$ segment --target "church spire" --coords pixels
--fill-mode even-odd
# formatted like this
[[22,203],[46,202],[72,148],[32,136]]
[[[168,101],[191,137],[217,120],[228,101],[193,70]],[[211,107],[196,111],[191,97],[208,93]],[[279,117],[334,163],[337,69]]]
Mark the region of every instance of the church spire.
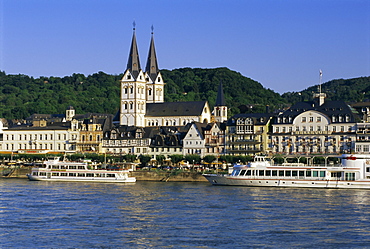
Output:
[[139,56],[136,39],[135,24],[135,22],[134,21],[133,34],[132,41],[130,50],[129,57],[126,70],[130,70],[130,71],[134,78],[138,78],[137,77],[141,69],[140,64]]
[[226,106],[225,101],[222,82],[221,80],[220,83],[218,87],[218,92],[216,101],[215,106]]
[[218,88],[218,92],[216,102],[215,104],[213,114],[214,112],[214,118],[216,122],[223,122],[227,120],[227,112],[228,108],[227,108],[224,96],[222,81],[221,80]]
[[151,27],[152,31],[152,35],[150,45],[147,62],[145,70],[152,80],[153,81],[155,81],[159,71],[158,66],[155,48],[154,42],[154,38],[153,31],[154,30],[153,26]]

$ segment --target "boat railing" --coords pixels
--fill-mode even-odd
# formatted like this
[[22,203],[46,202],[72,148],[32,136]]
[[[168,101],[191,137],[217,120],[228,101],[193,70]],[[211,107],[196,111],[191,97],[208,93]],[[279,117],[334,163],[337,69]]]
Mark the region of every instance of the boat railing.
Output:
[[342,165],[338,164],[337,165],[329,164],[311,164],[295,163],[284,163],[280,164],[275,164],[271,166],[276,166],[293,167],[316,167],[320,168],[327,167],[342,167]]

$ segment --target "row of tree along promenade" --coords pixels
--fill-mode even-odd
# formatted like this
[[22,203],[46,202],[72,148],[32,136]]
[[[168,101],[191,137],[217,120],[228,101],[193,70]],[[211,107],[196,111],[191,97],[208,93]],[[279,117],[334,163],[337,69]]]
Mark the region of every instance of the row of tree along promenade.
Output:
[[[219,157],[208,155],[202,158],[198,155],[194,154],[184,156],[177,154],[172,155],[167,158],[161,155],[157,156],[155,161],[148,155],[142,155],[138,156],[131,154],[116,156],[104,154],[75,154],[67,155],[57,154],[53,155],[43,154],[4,154],[0,156],[1,171],[0,176],[24,177],[34,166],[51,157],[59,157],[69,161],[85,161],[108,168],[115,169],[134,165],[133,176],[137,177],[137,180],[156,181],[202,181],[206,180],[200,175],[203,173],[227,173],[229,168],[235,163],[245,164],[253,160],[253,156],[238,156],[224,155]],[[298,155],[294,156],[278,155],[273,155],[272,159],[275,164],[292,163],[317,164],[335,164],[339,162],[337,155]]]

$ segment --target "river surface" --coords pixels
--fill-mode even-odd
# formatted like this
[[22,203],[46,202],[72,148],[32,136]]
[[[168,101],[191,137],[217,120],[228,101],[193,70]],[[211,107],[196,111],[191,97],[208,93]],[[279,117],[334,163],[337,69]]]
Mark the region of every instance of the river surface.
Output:
[[0,248],[313,248],[370,248],[370,190],[355,190],[234,187],[212,186],[206,183],[140,182],[133,184],[33,182],[23,179],[0,179]]

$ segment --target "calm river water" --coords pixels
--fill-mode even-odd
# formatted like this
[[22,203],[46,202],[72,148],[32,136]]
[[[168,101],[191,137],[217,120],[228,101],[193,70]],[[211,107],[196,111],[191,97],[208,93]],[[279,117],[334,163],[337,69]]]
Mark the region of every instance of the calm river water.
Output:
[[361,248],[370,247],[370,190],[287,189],[279,188],[227,187],[215,186],[203,183],[138,182],[133,185],[94,183],[31,182],[25,179],[0,179],[0,248],[312,248]]

